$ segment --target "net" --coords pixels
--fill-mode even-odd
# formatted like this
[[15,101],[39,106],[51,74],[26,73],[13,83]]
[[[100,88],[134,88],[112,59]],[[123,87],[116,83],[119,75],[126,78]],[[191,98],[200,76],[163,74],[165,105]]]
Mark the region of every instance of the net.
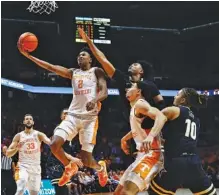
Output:
[[42,14],[43,13],[50,14],[51,12],[55,12],[55,9],[59,7],[58,6],[56,2],[54,1],[31,1],[31,3],[27,9],[30,12]]

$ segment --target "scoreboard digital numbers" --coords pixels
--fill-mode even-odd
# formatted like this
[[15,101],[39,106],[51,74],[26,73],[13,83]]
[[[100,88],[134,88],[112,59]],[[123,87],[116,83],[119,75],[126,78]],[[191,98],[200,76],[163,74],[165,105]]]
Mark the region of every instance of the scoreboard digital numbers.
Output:
[[109,38],[110,23],[110,19],[104,18],[99,18],[81,17],[75,17],[76,27],[76,42],[83,43],[84,43],[84,41],[79,34],[77,28],[78,30],[78,27],[82,28],[94,43],[105,44],[111,44],[111,40]]

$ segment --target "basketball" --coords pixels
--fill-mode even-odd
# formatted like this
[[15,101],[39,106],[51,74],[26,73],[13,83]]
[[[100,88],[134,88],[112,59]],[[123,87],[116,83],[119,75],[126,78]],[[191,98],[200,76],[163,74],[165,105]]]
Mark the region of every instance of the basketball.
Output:
[[37,48],[38,44],[38,40],[36,36],[32,33],[28,32],[23,33],[19,38],[18,43],[20,45],[21,49],[25,51],[32,52]]

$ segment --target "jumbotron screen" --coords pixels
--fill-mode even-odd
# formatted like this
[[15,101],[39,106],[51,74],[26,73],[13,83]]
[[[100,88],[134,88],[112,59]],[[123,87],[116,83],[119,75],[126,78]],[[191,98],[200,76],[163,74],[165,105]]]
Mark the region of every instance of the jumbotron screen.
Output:
[[106,18],[100,18],[82,17],[75,17],[76,29],[76,42],[83,43],[84,43],[84,41],[80,36],[77,29],[79,27],[83,29],[94,43],[105,44],[111,44],[111,40],[109,38],[110,23],[110,19]]

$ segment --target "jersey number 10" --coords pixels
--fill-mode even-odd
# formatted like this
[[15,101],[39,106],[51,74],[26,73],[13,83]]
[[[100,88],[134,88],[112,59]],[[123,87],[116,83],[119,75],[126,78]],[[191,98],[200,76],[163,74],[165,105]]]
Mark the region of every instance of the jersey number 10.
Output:
[[196,123],[191,121],[190,119],[186,119],[185,123],[187,124],[185,136],[188,137],[190,137],[194,140],[196,140]]

